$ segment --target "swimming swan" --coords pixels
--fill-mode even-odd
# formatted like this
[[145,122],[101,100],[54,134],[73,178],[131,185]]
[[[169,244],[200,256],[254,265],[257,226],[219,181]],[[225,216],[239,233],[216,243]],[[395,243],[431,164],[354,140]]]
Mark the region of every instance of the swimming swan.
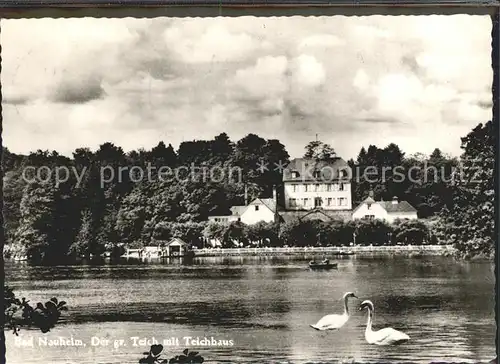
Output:
[[349,317],[348,304],[348,300],[350,297],[357,298],[355,294],[351,292],[348,292],[343,295],[344,305],[344,312],[342,315],[336,314],[327,315],[322,318],[315,324],[309,326],[317,330],[323,331],[328,330],[336,330],[342,327],[348,321]]
[[365,308],[369,309],[368,310],[368,319],[366,328],[365,333],[365,337],[366,341],[370,344],[383,345],[397,345],[410,340],[410,337],[406,334],[400,331],[396,330],[392,328],[386,328],[376,331],[372,331],[372,323],[374,310],[374,306],[372,302],[368,300],[364,300],[361,304],[359,308],[360,311]]

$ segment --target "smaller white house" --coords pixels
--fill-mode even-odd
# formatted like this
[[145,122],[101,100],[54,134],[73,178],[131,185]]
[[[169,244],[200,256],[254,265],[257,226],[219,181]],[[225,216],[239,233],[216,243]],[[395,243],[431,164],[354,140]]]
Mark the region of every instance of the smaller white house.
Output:
[[231,210],[231,215],[216,215],[210,216],[208,217],[208,221],[216,222],[219,223],[230,223],[234,221],[241,221],[241,216],[242,212],[246,209],[247,206],[233,206],[229,209]]
[[410,204],[406,201],[399,201],[397,197],[394,197],[392,201],[375,201],[373,198],[373,194],[371,191],[369,197],[365,199],[362,203],[353,210],[352,216],[353,220],[362,219],[376,219],[385,220],[390,223],[394,222],[397,219],[418,219],[417,210]]
[[251,225],[262,221],[267,222],[271,222],[275,221],[276,205],[275,201],[271,198],[257,198],[250,203],[242,212],[240,216],[240,221],[247,225]]
[[164,247],[165,251],[165,255],[168,257],[173,256],[185,256],[189,248],[189,246],[186,242],[179,238],[172,238]]
[[267,222],[275,222],[277,205],[276,200],[276,192],[274,189],[273,194],[273,198],[255,198],[252,202],[245,206],[235,206],[231,207],[231,215],[221,216],[209,216],[207,220],[222,223],[229,223],[235,221],[240,221],[248,226],[262,221]]

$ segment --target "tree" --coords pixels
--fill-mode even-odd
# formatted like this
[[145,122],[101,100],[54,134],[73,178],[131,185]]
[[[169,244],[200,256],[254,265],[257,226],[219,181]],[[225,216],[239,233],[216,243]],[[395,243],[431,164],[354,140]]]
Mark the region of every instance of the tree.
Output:
[[57,192],[54,186],[49,183],[39,183],[35,182],[26,186],[20,206],[20,222],[16,232],[16,236],[19,242],[25,249],[27,258],[33,261],[43,261],[50,255],[51,247],[54,243],[55,233],[57,227],[55,224],[55,201]]
[[463,137],[461,146],[464,151],[461,157],[461,174],[454,186],[453,203],[447,215],[442,214],[446,222],[445,226],[449,227],[448,233],[461,255],[465,257],[484,256],[493,256],[495,239],[494,226],[494,200],[495,196],[494,185],[494,174],[495,152],[497,144],[497,128],[490,120],[486,123],[477,125],[467,136]]
[[176,165],[177,161],[177,156],[171,144],[167,146],[165,144],[162,140],[157,146],[153,148],[147,157],[153,166],[157,168],[166,167],[172,167]]
[[385,245],[389,243],[389,234],[392,233],[392,228],[385,221],[377,219],[361,219],[356,221],[356,226],[355,231],[357,244],[368,245],[372,244],[375,245]]
[[207,224],[206,224],[204,229],[202,233],[205,239],[210,240],[214,240],[221,244],[222,245],[224,245],[224,239],[227,233],[225,232],[228,230],[229,226],[230,225],[213,222],[212,221]]
[[245,230],[244,233],[246,238],[249,242],[254,244],[260,247],[265,246],[278,246],[278,227],[276,223],[270,222],[261,221],[254,224],[245,226]]
[[404,220],[400,221],[394,221],[393,241],[397,243],[403,243],[406,245],[410,244],[415,245],[420,245],[425,242],[429,243],[430,238],[430,234],[428,226],[424,222],[420,220]]
[[306,145],[305,150],[304,158],[310,159],[321,160],[331,160],[335,158],[336,154],[332,146],[326,143],[319,141],[311,141]]

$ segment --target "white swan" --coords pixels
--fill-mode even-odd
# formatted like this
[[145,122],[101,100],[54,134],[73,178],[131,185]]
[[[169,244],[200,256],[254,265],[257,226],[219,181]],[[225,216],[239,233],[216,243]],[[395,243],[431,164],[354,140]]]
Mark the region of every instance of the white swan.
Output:
[[341,315],[337,314],[333,314],[327,315],[322,318],[315,324],[309,326],[317,330],[323,331],[328,330],[336,330],[342,327],[348,321],[349,317],[348,304],[348,300],[350,297],[357,298],[357,296],[352,292],[348,292],[343,295],[344,305],[344,313]]
[[368,300],[364,300],[360,305],[359,310],[366,308],[368,309],[368,319],[366,328],[365,333],[365,337],[366,341],[370,344],[383,345],[397,345],[410,340],[410,337],[406,334],[400,331],[396,330],[392,328],[386,328],[376,331],[372,331],[372,324],[374,312],[374,306],[372,302]]

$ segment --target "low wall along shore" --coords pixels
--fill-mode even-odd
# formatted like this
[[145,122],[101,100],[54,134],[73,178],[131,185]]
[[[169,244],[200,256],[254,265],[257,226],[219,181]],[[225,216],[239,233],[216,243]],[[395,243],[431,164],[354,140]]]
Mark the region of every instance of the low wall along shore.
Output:
[[351,254],[396,253],[414,253],[434,255],[451,254],[455,251],[452,245],[406,245],[404,246],[360,246],[338,247],[302,247],[258,248],[222,248],[200,249],[195,250],[195,256],[217,256],[240,255],[283,255],[306,254],[319,254],[323,253],[344,255]]

